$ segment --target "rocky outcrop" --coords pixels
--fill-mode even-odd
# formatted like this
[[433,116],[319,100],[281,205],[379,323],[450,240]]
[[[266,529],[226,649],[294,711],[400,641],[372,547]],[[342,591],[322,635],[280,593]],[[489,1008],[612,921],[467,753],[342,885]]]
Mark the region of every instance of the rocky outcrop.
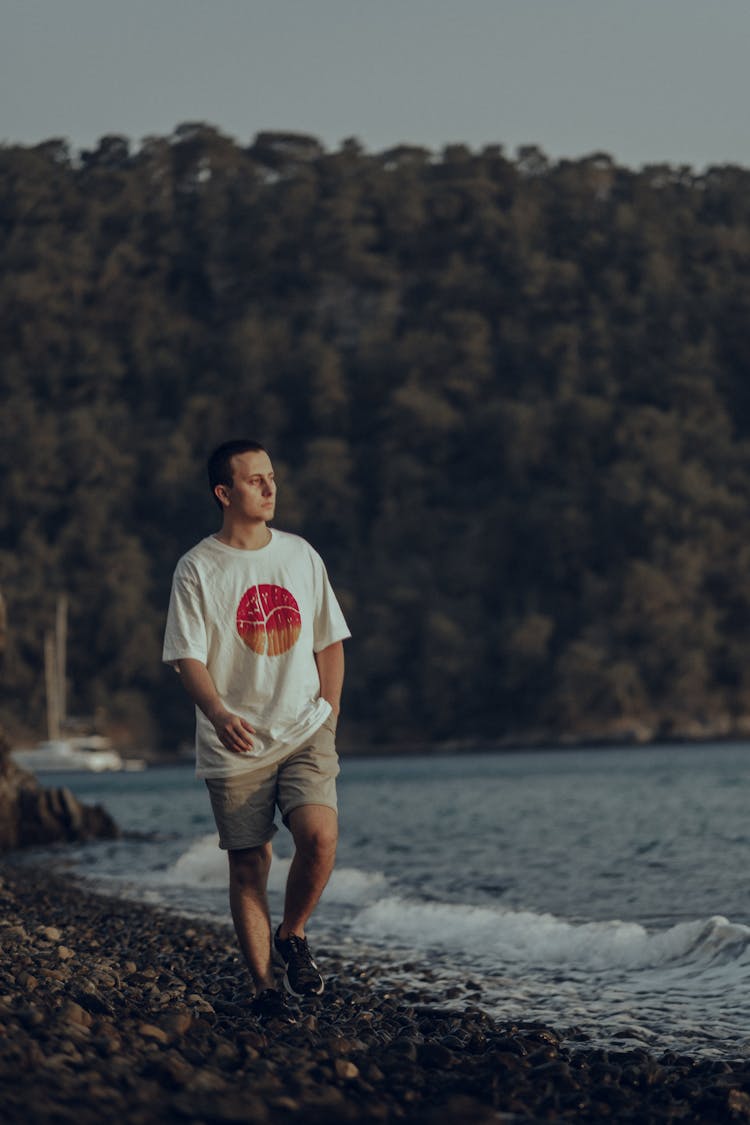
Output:
[[33,775],[17,766],[11,757],[9,744],[0,730],[0,851],[21,847],[54,843],[86,841],[101,838],[110,839],[119,836],[117,825],[102,806],[89,806],[81,804],[68,788],[47,789],[41,786]]

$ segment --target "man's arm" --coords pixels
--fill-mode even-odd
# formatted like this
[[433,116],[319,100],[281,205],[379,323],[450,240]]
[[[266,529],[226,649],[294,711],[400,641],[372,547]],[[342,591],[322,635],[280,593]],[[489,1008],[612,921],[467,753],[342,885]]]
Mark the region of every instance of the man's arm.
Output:
[[221,742],[229,750],[239,753],[245,753],[253,749],[253,743],[250,735],[254,733],[254,728],[242,718],[227,711],[221,700],[208,670],[202,662],[194,659],[181,659],[177,662],[182,681],[188,693],[194,702],[212,723]]
[[314,654],[320,681],[320,693],[331,705],[335,717],[339,714],[345,667],[343,641],[338,641]]

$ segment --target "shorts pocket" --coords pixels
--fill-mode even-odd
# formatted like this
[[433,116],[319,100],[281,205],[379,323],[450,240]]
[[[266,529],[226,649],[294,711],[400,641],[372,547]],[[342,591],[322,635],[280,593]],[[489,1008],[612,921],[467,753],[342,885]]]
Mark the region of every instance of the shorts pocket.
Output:
[[331,711],[321,726],[331,732],[335,737],[337,725],[337,718],[332,711]]

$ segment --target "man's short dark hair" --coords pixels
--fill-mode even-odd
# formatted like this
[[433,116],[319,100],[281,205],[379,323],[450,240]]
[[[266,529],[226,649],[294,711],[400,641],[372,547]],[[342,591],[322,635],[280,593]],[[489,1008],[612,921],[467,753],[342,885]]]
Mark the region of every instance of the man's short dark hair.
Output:
[[233,477],[231,465],[231,459],[236,455],[248,452],[267,452],[263,446],[256,441],[248,439],[235,439],[223,443],[214,450],[208,458],[207,467],[209,484],[213,497],[219,508],[223,510],[221,503],[215,495],[215,487],[222,484],[229,488],[233,486]]

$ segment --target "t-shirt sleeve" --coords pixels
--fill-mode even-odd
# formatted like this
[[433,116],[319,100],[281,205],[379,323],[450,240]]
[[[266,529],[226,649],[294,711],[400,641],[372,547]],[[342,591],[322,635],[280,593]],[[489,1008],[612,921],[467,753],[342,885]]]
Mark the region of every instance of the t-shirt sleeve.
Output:
[[187,565],[179,563],[174,575],[166,623],[162,660],[176,668],[180,659],[195,659],[206,664],[208,649],[206,630],[200,587],[195,575]]
[[351,634],[328,577],[325,566],[319,556],[314,555],[316,602],[313,630],[313,651],[317,653],[335,642],[349,638]]

